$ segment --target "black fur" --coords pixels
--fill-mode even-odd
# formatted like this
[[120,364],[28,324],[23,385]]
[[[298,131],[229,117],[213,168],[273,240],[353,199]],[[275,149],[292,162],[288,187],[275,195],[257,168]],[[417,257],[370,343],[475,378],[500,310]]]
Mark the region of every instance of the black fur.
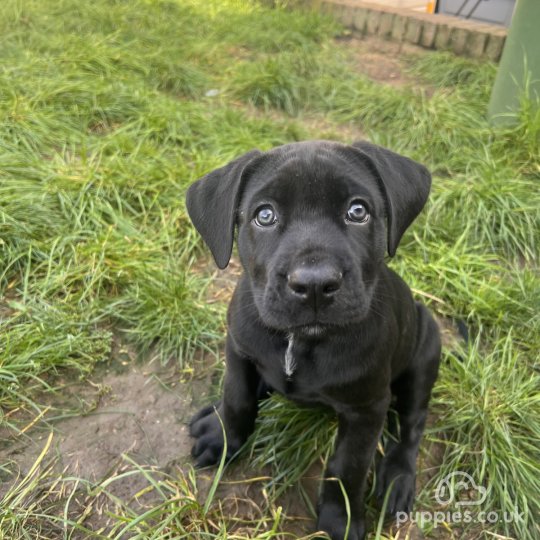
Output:
[[[197,439],[192,452],[199,467],[217,463],[223,451],[223,435],[216,409],[226,430],[229,457],[235,454],[253,430],[261,387],[273,389],[298,402],[327,405],[337,413],[339,425],[335,452],[329,462],[325,477],[341,479],[350,500],[352,518],[349,540],[363,539],[365,532],[363,502],[365,481],[391,401],[400,421],[389,424],[395,440],[390,439],[377,471],[377,494],[382,498],[393,482],[388,512],[410,511],[414,500],[416,460],[431,391],[441,358],[438,327],[425,307],[414,301],[407,285],[384,262],[386,250],[392,256],[403,234],[425,204],[431,183],[429,172],[422,165],[378,146],[363,142],[347,145],[326,141],[314,141],[285,145],[264,153],[254,150],[197,181],[188,191],[187,206],[191,219],[210,248],[220,269],[228,264],[237,225],[239,254],[244,270],[229,306],[226,354],[227,362],[223,398],[216,406],[203,409],[191,421],[191,435]],[[328,532],[333,540],[344,539],[347,517],[340,483],[325,480],[319,503],[318,529]],[[255,222],[257,210],[271,204],[278,221],[265,227]],[[349,219],[351,203],[360,201],[370,216],[364,223]],[[284,365],[287,353],[294,363],[287,374]]]

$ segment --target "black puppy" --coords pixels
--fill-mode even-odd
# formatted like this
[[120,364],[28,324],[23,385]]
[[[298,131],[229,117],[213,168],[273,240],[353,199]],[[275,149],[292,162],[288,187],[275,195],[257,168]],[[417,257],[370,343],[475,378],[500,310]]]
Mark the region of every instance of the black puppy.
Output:
[[326,478],[319,502],[318,529],[328,532],[333,540],[344,539],[347,522],[345,502],[337,477],[345,488],[351,507],[350,540],[363,539],[365,532],[363,500],[365,482],[392,398],[400,421],[389,423],[394,439],[388,443],[377,473],[378,493],[381,498],[392,485],[388,506],[389,512],[411,511],[415,489],[416,458],[427,414],[427,406],[440,361],[440,340],[437,326],[426,308],[413,300],[408,286],[384,263],[386,249],[392,257],[403,234],[425,204],[431,184],[430,173],[421,164],[364,141],[349,146],[326,140],[288,144],[267,152],[251,151],[194,183],[187,192],[187,206],[190,217],[210,249],[219,268],[226,267],[230,259],[236,225],[238,229],[238,251],[244,270],[229,306],[224,393],[219,404],[201,410],[191,421],[191,433],[197,440],[192,453],[200,467],[218,462],[224,446],[220,416],[226,432],[228,458],[235,454],[253,430],[261,387],[271,388],[301,403],[323,404],[335,410],[339,423],[336,447],[325,474]]

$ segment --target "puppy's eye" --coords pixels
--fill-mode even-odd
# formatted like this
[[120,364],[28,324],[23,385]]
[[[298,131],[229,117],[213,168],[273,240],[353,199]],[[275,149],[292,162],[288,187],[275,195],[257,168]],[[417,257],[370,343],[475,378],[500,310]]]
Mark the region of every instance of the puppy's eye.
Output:
[[352,202],[348,210],[346,220],[357,223],[365,223],[368,221],[370,216],[367,205],[361,200],[357,200]]
[[265,205],[258,208],[256,212],[255,218],[255,222],[258,226],[263,227],[268,227],[276,223],[277,219],[275,211],[271,205]]

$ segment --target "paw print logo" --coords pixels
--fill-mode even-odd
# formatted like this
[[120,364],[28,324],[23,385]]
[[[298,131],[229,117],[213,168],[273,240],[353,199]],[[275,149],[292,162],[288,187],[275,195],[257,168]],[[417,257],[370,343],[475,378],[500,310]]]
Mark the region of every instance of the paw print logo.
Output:
[[440,505],[448,505],[454,502],[457,505],[465,506],[466,505],[479,505],[483,503],[487,496],[487,488],[477,485],[473,478],[468,474],[462,471],[456,471],[449,474],[440,480],[435,490],[435,498]]

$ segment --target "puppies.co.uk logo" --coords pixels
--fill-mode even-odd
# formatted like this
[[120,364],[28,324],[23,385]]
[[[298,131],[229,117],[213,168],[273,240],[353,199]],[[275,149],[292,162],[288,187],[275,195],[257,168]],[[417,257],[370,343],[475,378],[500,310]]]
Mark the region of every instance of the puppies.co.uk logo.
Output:
[[434,496],[437,503],[446,508],[453,507],[455,511],[434,511],[400,512],[396,513],[396,523],[398,527],[409,521],[416,523],[422,528],[424,525],[431,524],[436,528],[440,525],[452,523],[483,523],[494,524],[500,522],[510,523],[524,520],[524,512],[501,512],[493,510],[479,509],[488,496],[488,489],[476,483],[472,476],[462,471],[455,471],[442,478],[438,483],[435,489]]
[[[468,473],[461,471],[455,471],[443,478],[438,484],[435,490],[435,498],[438,503],[445,506],[453,503],[457,506],[462,506],[479,505],[483,503],[487,496],[487,488],[477,485],[474,480]],[[468,498],[462,498],[464,494]]]

